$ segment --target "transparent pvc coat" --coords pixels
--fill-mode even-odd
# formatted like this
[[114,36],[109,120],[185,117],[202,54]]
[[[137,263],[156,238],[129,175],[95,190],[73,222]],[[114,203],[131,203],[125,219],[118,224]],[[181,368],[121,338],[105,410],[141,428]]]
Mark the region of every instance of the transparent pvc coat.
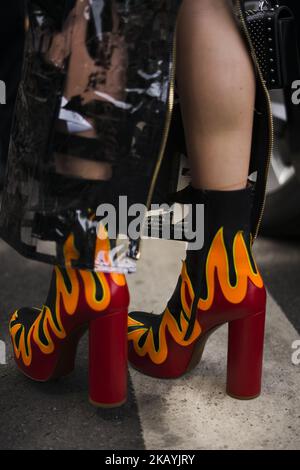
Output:
[[[95,261],[99,223],[95,212],[101,203],[112,204],[118,210],[118,199],[120,195],[126,196],[128,205],[135,203],[146,204],[161,145],[166,114],[172,64],[172,52],[175,26],[180,0],[28,0],[27,7],[30,26],[27,34],[22,81],[19,90],[11,141],[8,172],[0,219],[1,236],[23,254],[32,258],[64,266],[70,264],[80,268],[106,270],[105,263]],[[115,248],[108,269],[134,270],[134,262],[122,254],[122,266],[114,264]],[[70,257],[66,252],[71,236],[77,256]]]
[[[181,0],[27,0],[27,8],[30,25],[26,40],[23,73],[16,106],[10,149],[8,170],[0,217],[0,236],[25,256],[50,263],[84,269],[129,272],[134,271],[138,250],[138,240],[131,238],[130,249],[126,251],[115,242],[127,222],[130,226],[130,218],[120,221],[131,205],[169,202],[170,195],[178,190],[178,177],[187,170],[181,165],[187,155],[179,98],[176,92],[174,43],[176,23]],[[258,76],[250,173],[256,173],[252,218],[252,233],[256,234],[262,211],[272,137],[270,126],[268,98]],[[115,235],[108,238],[102,213],[96,212],[104,203],[116,208]],[[172,90],[175,99],[170,111],[170,94]],[[118,204],[121,196],[126,198],[126,206]],[[165,124],[171,119],[168,131]]]

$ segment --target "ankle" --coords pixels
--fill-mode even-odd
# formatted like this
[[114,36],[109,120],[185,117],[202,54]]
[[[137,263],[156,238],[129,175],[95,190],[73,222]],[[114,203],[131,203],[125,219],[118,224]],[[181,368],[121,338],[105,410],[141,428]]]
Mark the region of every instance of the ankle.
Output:
[[192,182],[192,186],[195,190],[212,191],[226,191],[241,190],[246,189],[248,185],[248,181],[244,179],[243,180],[236,183],[232,183],[228,185],[214,184],[216,183],[210,184],[209,183],[203,184],[198,184],[194,182]]

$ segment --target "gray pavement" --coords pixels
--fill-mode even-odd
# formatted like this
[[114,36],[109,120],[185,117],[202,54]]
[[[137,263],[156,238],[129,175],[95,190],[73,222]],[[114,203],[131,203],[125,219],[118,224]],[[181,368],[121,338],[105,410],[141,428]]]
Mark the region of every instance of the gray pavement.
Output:
[[[299,339],[299,331],[300,293],[299,289],[300,265],[300,245],[266,240],[259,240],[256,245],[259,264],[268,284],[270,294],[265,353],[265,368],[263,394],[259,399],[248,402],[240,402],[227,397],[224,392],[226,360],[226,327],[219,330],[209,341],[201,364],[184,378],[173,381],[155,380],[130,370],[130,391],[127,405],[116,411],[99,411],[90,406],[87,400],[87,348],[86,337],[82,342],[78,353],[76,370],[72,376],[51,384],[36,384],[21,376],[15,368],[7,335],[8,313],[21,305],[39,305],[46,295],[51,267],[25,260],[0,241],[1,274],[0,279],[0,338],[7,343],[7,365],[0,365],[0,449],[105,449],[109,450],[126,449],[273,449],[300,449],[300,366],[291,364],[292,342]],[[160,312],[173,289],[184,253],[184,246],[174,242],[144,241],[143,257],[137,274],[129,278],[132,295],[132,307]]]

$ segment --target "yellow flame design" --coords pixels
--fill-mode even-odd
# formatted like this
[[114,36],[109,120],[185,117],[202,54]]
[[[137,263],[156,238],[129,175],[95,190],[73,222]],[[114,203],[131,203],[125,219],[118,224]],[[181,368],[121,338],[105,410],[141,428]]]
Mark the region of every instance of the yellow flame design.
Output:
[[[178,323],[167,307],[164,313],[159,329],[159,347],[158,352],[155,347],[153,330],[138,322],[129,316],[129,327],[134,327],[139,326],[140,328],[129,332],[129,340],[133,341],[134,347],[137,354],[142,357],[148,354],[151,360],[156,364],[162,364],[167,358],[168,352],[168,348],[166,332],[168,331],[174,340],[181,346],[187,346],[191,344],[198,338],[201,333],[201,326],[196,319],[193,332],[189,339],[185,339],[186,334],[189,324],[194,296],[194,291],[189,277],[187,271],[185,262],[184,261],[181,274],[181,297],[182,309]],[[140,338],[148,331],[146,340],[142,347],[138,345]]]
[[[215,295],[215,272],[217,275],[221,290],[226,300],[231,303],[237,304],[243,301],[247,294],[249,280],[258,288],[263,288],[263,280],[256,267],[256,272],[253,270],[242,231],[237,232],[234,239],[233,246],[233,253],[234,267],[236,274],[236,285],[230,285],[228,254],[225,246],[223,228],[222,226],[215,236],[212,242],[206,261],[206,277],[208,294],[206,299],[199,298],[198,307],[198,311],[207,311],[212,307]],[[153,329],[129,316],[129,341],[133,341],[135,351],[139,356],[143,357],[148,354],[152,362],[156,364],[161,364],[167,359],[168,353],[168,346],[166,332],[168,331],[176,343],[182,346],[188,346],[198,339],[202,331],[201,326],[196,318],[193,332],[188,340],[184,339],[188,330],[192,307],[195,296],[192,284],[187,272],[186,265],[184,261],[181,276],[181,290],[180,290],[182,309],[180,316],[179,324],[171,313],[168,308],[164,312],[159,329],[159,351],[155,350],[154,336]],[[141,348],[139,342],[142,336],[147,333],[146,341]],[[130,330],[131,327],[136,329]]]
[[[56,293],[55,312],[52,312],[48,306],[44,305],[42,309],[34,309],[40,312],[27,333],[26,334],[25,328],[20,322],[10,327],[10,332],[13,343],[15,353],[17,360],[21,357],[24,364],[28,367],[32,361],[32,339],[36,343],[41,351],[45,354],[50,354],[54,352],[55,346],[51,334],[62,340],[67,336],[66,332],[62,322],[62,316],[61,305],[67,315],[73,316],[77,311],[80,294],[80,277],[84,288],[85,301],[92,311],[99,312],[105,311],[108,307],[111,301],[111,294],[106,275],[102,272],[93,273],[88,271],[66,268],[65,271],[69,279],[71,288],[70,292],[68,291],[63,274],[59,267],[55,267],[56,287]],[[67,240],[64,247],[64,254],[67,265],[71,265],[72,260],[78,259],[79,254],[76,249],[74,236],[72,233]],[[127,283],[124,275],[114,273],[111,276],[112,280],[119,286],[123,286]],[[96,245],[96,251],[110,248],[108,239],[99,241]],[[96,299],[96,280],[101,283],[103,295],[101,299]],[[39,332],[41,328],[47,340],[47,344],[41,341]],[[16,311],[11,318],[11,324],[18,320],[18,311]],[[16,337],[21,328],[20,339],[16,344]]]
[[206,299],[200,299],[198,305],[199,310],[204,311],[209,310],[213,304],[215,293],[215,272],[217,273],[217,277],[220,284],[221,290],[226,300],[231,303],[238,304],[244,300],[247,294],[249,280],[258,288],[263,288],[263,281],[261,276],[256,267],[256,271],[254,273],[250,260],[248,251],[245,242],[242,231],[237,232],[234,239],[233,246],[233,253],[234,267],[236,275],[236,285],[231,285],[230,281],[228,256],[224,240],[223,227],[217,233],[212,243],[206,262],[206,275],[208,294]]

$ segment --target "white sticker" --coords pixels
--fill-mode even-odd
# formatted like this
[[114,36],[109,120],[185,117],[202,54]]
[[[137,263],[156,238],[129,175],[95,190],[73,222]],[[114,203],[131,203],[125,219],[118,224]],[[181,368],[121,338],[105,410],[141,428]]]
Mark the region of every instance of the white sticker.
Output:
[[64,96],[62,99],[60,112],[59,115],[59,119],[65,121],[66,121],[69,133],[77,133],[86,131],[91,130],[93,129],[92,125],[78,113],[73,111],[67,110],[64,107],[67,105],[68,101]]

